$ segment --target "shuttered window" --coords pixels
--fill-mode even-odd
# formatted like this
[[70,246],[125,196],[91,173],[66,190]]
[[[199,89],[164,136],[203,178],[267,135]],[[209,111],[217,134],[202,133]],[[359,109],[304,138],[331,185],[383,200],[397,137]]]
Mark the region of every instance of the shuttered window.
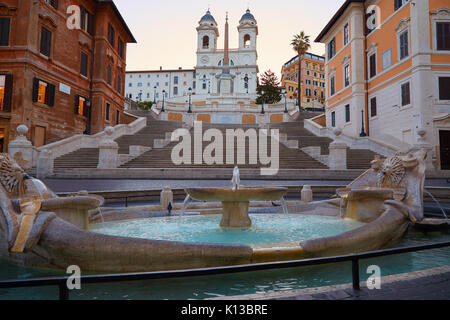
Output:
[[50,57],[51,53],[51,49],[52,35],[51,31],[50,31],[44,27],[42,27],[41,30],[41,36],[40,53],[48,57]]
[[88,111],[88,107],[87,103],[88,99],[82,96],[78,95],[76,95],[75,98],[75,108],[74,110],[75,114],[82,116],[87,117]]
[[402,33],[399,38],[400,44],[400,60],[405,58],[409,56],[409,46],[408,35],[408,31],[406,31]]
[[335,127],[336,125],[336,116],[335,112],[332,112],[331,115],[331,120],[332,124],[331,122],[332,127]]
[[0,46],[9,46],[9,42],[10,26],[10,18],[0,18]]
[[120,95],[122,91],[122,78],[120,74],[117,77],[117,91]]
[[375,97],[371,99],[370,102],[371,117],[373,117],[377,116],[377,102],[376,97]]
[[394,0],[394,9],[397,10],[403,6],[408,0]]
[[105,118],[105,119],[109,121],[110,119],[110,104],[108,103],[106,103]]
[[86,53],[82,52],[81,55],[81,59],[80,74],[86,77],[88,76],[88,55]]
[[0,111],[5,112],[10,112],[11,110],[12,91],[13,83],[13,76],[9,74],[5,74],[7,75],[0,75]]
[[80,21],[81,27],[83,30],[91,35],[95,34],[94,33],[94,15],[92,14],[82,6],[80,8]]
[[450,100],[450,77],[439,77],[439,100]]
[[350,112],[350,105],[346,105],[345,108],[345,117],[346,123],[350,122],[351,121]]
[[114,47],[115,47],[115,30],[109,22],[108,27],[108,40],[110,44]]
[[48,106],[52,107],[54,106],[55,98],[56,87],[52,84],[34,77],[33,82],[32,101],[35,102],[48,105]]
[[330,94],[331,96],[335,94],[335,76],[332,76],[330,80]]
[[402,106],[406,106],[410,104],[410,83],[408,82],[406,83],[404,83],[401,87],[401,92]]
[[121,58],[124,59],[124,57],[125,45],[123,41],[119,36],[118,41],[118,53]]
[[370,78],[375,77],[376,73],[376,54],[372,54],[369,58],[370,77]]
[[436,22],[436,27],[437,35],[436,33],[437,39],[437,50],[450,50],[450,22],[439,22],[437,24]]
[[111,85],[112,79],[112,69],[111,65],[108,65],[107,68],[107,82],[110,86]]

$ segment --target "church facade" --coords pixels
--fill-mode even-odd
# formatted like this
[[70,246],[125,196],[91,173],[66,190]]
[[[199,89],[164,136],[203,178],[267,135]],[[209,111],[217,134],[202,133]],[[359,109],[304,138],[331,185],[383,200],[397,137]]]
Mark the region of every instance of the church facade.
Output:
[[[224,34],[224,49],[218,49],[219,37],[218,24],[209,11],[202,17],[197,28],[198,38],[196,74],[197,87],[195,91],[197,95],[220,94],[224,94],[220,90],[220,76],[225,66],[225,51],[228,51],[228,70],[232,77],[232,86],[228,94],[256,96],[258,67],[257,62],[258,57],[257,50],[258,25],[256,20],[249,10],[240,19],[237,29],[239,33],[239,44],[238,48],[229,48],[228,34]],[[225,31],[228,32],[228,17]]]

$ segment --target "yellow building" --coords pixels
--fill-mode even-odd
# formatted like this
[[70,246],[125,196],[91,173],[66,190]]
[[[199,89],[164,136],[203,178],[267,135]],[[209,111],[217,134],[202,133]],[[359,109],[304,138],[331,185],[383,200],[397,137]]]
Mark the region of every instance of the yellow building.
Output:
[[448,0],[347,0],[335,14],[315,40],[326,45],[326,62],[325,67],[327,83],[326,106],[326,122],[328,127],[342,127],[345,134],[355,137],[367,135],[397,146],[411,146],[426,142],[432,145],[435,169],[450,170],[450,12]]
[[[318,107],[322,108],[325,101],[325,88],[326,84],[325,79],[325,58],[311,53],[306,53],[302,58],[302,73],[301,77],[302,83],[302,107],[306,108],[311,107]],[[298,74],[299,60],[297,55],[283,65],[281,72],[281,82],[282,86],[286,91],[288,99],[297,99],[298,95]]]

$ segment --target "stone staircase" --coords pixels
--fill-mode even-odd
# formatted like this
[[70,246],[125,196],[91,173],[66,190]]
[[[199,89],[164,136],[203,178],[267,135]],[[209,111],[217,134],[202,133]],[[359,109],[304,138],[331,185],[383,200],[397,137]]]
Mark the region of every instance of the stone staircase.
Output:
[[[182,127],[181,123],[156,120],[148,113],[138,111],[137,116],[147,116],[147,126],[136,134],[123,136],[116,140],[119,146],[119,154],[124,155],[129,153],[130,146],[145,146],[153,149],[121,165],[120,168],[183,168],[187,169],[214,168],[233,168],[235,164],[217,164],[210,166],[194,164],[194,154],[191,155],[191,164],[185,164],[178,166],[174,165],[171,159],[172,150],[179,142],[171,143],[162,148],[153,148],[156,140],[162,140],[166,138],[166,134]],[[328,138],[316,136],[304,128],[304,120],[317,116],[317,113],[301,113],[296,121],[288,123],[271,124],[268,129],[279,129],[280,134],[286,134],[289,140],[298,141],[298,148],[289,148],[281,143],[279,149],[280,169],[328,169],[325,165],[301,150],[306,147],[320,147],[322,156],[330,154],[328,148],[332,140]],[[55,173],[69,169],[86,168],[97,168],[99,156],[99,149],[84,148],[55,159],[54,166]],[[374,158],[376,154],[369,150],[359,150],[349,149],[347,159],[348,169],[365,169],[370,168],[370,163]],[[245,130],[250,128],[259,129],[256,125],[231,125],[203,124],[203,131],[213,128],[218,129],[223,133],[225,146],[225,133],[227,129],[236,129],[241,128]],[[249,155],[248,140],[245,152],[247,165],[238,165],[243,169],[259,169],[262,165],[252,165],[248,164]],[[202,150],[211,143],[203,142]],[[271,155],[270,143],[268,143],[268,155]],[[227,154],[224,145],[224,163]],[[235,145],[235,163],[236,163],[237,147]],[[194,149],[192,144],[192,153]]]

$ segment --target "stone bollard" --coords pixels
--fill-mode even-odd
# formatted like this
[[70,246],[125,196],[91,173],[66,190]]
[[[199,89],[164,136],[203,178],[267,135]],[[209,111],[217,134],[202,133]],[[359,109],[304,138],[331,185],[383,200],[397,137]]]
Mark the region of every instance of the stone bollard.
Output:
[[307,185],[305,185],[302,190],[301,193],[301,201],[305,203],[309,203],[313,201],[313,192],[311,186]]
[[35,148],[30,141],[25,137],[28,132],[28,127],[24,125],[19,125],[16,129],[19,135],[13,140],[9,143],[8,147],[9,153],[23,169],[27,170],[33,166],[33,153]]
[[343,129],[337,128],[334,131],[335,137],[336,135],[335,141],[330,144],[329,149],[329,170],[347,170],[347,151],[348,147],[346,143],[341,140],[342,130]]
[[106,127],[105,130],[106,136],[104,140],[100,142],[99,149],[99,158],[98,169],[112,169],[117,168],[118,160],[118,151],[119,147],[117,143],[111,139],[114,132],[114,127]]
[[168,210],[169,204],[171,204],[173,208],[174,203],[173,200],[173,193],[170,187],[166,187],[162,190],[160,198],[160,203],[161,207],[164,211]]
[[36,174],[38,179],[47,178],[53,175],[54,167],[54,160],[51,154],[51,151],[47,150],[42,150],[39,154],[38,161],[37,159]]

